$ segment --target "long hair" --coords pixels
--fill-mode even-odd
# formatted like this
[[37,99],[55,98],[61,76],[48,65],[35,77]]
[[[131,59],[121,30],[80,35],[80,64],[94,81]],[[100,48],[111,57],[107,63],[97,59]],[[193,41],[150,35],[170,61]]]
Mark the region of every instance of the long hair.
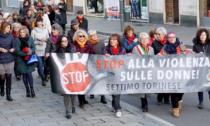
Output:
[[[66,38],[68,37],[64,35],[60,35],[57,40],[56,47],[56,53],[64,53],[62,49],[61,42],[62,44],[62,40],[65,36]],[[68,43],[68,44],[64,51],[70,53],[71,51],[71,46],[69,42]],[[68,39],[67,40],[68,42]]]
[[51,5],[47,5],[47,9],[48,7],[50,14],[53,10],[53,9]]
[[10,26],[10,30],[11,28],[11,24],[7,22],[3,22],[1,25],[1,33],[4,34],[4,32],[7,26]]

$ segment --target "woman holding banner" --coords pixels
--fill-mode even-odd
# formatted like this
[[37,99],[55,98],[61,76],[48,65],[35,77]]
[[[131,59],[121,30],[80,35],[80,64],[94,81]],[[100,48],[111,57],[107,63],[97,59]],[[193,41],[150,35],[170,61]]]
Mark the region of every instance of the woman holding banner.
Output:
[[[175,33],[173,32],[169,32],[167,35],[167,40],[164,46],[158,55],[163,55],[180,54],[184,54],[189,53],[187,49],[182,42],[180,42],[178,38],[177,38]],[[182,106],[181,104],[183,95],[183,93],[171,93],[171,98],[173,110],[173,114],[175,117],[179,117],[179,110],[181,110]]]
[[[76,52],[91,54],[95,54],[95,52],[91,43],[90,42],[89,40],[88,42],[88,37],[87,33],[83,30],[76,30],[78,31],[74,34],[73,39],[74,43],[73,47],[76,48]],[[81,104],[79,105],[82,109],[84,106],[84,104],[88,104],[88,101],[86,101],[85,96],[86,95],[78,95],[79,103]]]
[[134,47],[139,44],[139,36],[134,33],[134,27],[132,25],[129,25],[125,26],[122,38],[122,42],[123,46],[126,50],[127,53],[131,53]]
[[[163,27],[159,27],[158,29],[157,27],[156,34],[157,38],[153,41],[151,46],[154,50],[155,55],[159,53],[165,44],[166,42],[166,38],[167,32],[165,28]],[[169,101],[170,94],[166,93],[165,94],[161,93],[158,93],[157,97],[158,105],[161,105],[162,103],[163,97],[164,99],[164,103],[166,104],[170,104],[170,99]]]
[[[202,53],[200,54],[206,53],[210,53],[210,46],[209,31],[207,29],[203,28],[200,29],[199,28],[196,34],[196,36],[193,40],[194,45],[193,46],[193,52],[196,53]],[[198,107],[199,109],[203,109],[204,108],[203,105],[203,92],[198,92],[199,103]],[[210,93],[209,91],[209,95],[210,97]]]
[[[120,35],[116,34],[111,34],[109,39],[109,43],[108,44],[103,51],[102,54],[108,56],[106,57],[110,57],[110,55],[126,55],[126,50],[124,49],[122,45],[122,41],[120,37]],[[120,96],[119,94],[117,95],[112,95],[112,106],[114,110],[115,113],[116,111],[116,117],[120,118],[121,116],[121,111],[120,100]]]
[[[69,42],[68,41],[67,37],[65,35],[62,35],[58,36],[58,37],[56,45],[56,50],[53,52],[58,53],[76,53],[76,51],[73,47],[72,49],[71,46]],[[66,117],[67,119],[71,119],[71,113],[75,113],[76,109],[75,111],[76,95],[70,95],[66,94],[62,96],[64,96],[64,103],[66,110]]]
[[[136,45],[133,49],[133,50],[132,54],[147,55],[154,55],[154,50],[153,48],[149,46],[149,35],[147,33],[143,32],[140,34],[139,43],[140,41],[140,45]],[[132,96],[135,96],[140,97],[142,105],[141,104],[142,110],[142,112],[148,112],[148,107],[147,96],[150,94],[135,94]]]

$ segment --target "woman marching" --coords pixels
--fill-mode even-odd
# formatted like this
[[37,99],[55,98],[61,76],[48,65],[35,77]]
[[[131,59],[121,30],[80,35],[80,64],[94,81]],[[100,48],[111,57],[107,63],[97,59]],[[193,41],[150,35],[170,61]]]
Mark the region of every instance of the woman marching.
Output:
[[[154,50],[153,48],[149,46],[149,35],[147,33],[143,32],[140,34],[139,43],[140,41],[140,45],[135,46],[133,50],[132,54],[147,55],[154,55]],[[148,112],[148,107],[147,96],[149,96],[149,94],[136,94],[132,95],[135,96],[140,97],[141,101],[142,112]]]
[[42,80],[42,85],[45,86],[46,86],[45,78],[44,73],[44,71],[47,71],[47,69],[45,66],[43,71],[43,65],[45,61],[45,51],[47,38],[49,38],[49,34],[47,29],[43,26],[43,19],[41,18],[37,18],[36,21],[37,28],[36,26],[35,29],[32,30],[31,36],[33,37],[35,45],[36,45],[36,53],[38,57],[38,70]]
[[[109,43],[108,44],[103,51],[102,54],[108,56],[106,57],[110,57],[110,55],[126,55],[126,51],[123,47],[122,45],[122,41],[120,37],[120,35],[116,34],[111,34],[109,39]],[[112,95],[112,106],[114,110],[115,113],[116,111],[116,117],[120,118],[121,117],[121,113],[122,109],[121,111],[120,99],[120,95]]]
[[14,73],[14,57],[13,53],[15,52],[15,40],[12,34],[10,34],[11,26],[8,22],[3,22],[1,26],[0,33],[0,79],[1,93],[0,91],[1,96],[3,96],[5,95],[4,88],[4,83],[6,79],[6,92],[7,98],[5,98],[9,101],[13,101],[12,96],[11,98],[11,93],[12,77],[11,78],[13,71]]
[[[175,33],[173,32],[169,32],[167,35],[167,40],[164,46],[161,51],[156,55],[163,55],[180,54],[184,54],[189,53],[187,49],[182,42],[180,42],[178,38],[177,38]],[[173,110],[173,114],[175,117],[179,117],[179,110],[183,109],[182,108],[181,102],[182,102],[183,93],[171,93],[171,99]]]
[[[206,53],[210,53],[210,44],[209,31],[207,29],[203,28],[199,29],[198,28],[196,35],[196,36],[193,40],[194,45],[193,46],[193,52],[196,53],[202,53],[200,54]],[[198,92],[199,105],[198,106],[199,109],[203,109],[204,108],[203,103],[203,92]],[[210,92],[208,92],[209,94],[210,97]]]
[[[30,56],[35,53],[35,45],[32,37],[30,36],[29,35],[29,30],[24,26],[22,26],[19,30],[19,39],[18,37],[15,41],[16,46],[17,60],[17,71],[21,73],[23,77],[23,81],[25,85],[26,89],[26,97],[35,97],[35,93],[33,87],[33,79],[32,72],[35,71],[35,66],[34,64],[30,65],[26,65],[28,64],[26,63]],[[28,51],[28,53],[25,53],[25,51]],[[29,87],[30,85],[30,89],[29,91]]]
[[[53,52],[58,53],[76,53],[76,51],[73,47],[72,49],[71,46],[66,36],[64,35],[60,35],[57,40],[56,45],[56,50]],[[64,96],[64,103],[66,110],[66,117],[67,119],[71,119],[71,114],[74,113],[75,113],[76,109],[75,110],[76,96],[78,95],[70,95],[66,94],[62,96]]]

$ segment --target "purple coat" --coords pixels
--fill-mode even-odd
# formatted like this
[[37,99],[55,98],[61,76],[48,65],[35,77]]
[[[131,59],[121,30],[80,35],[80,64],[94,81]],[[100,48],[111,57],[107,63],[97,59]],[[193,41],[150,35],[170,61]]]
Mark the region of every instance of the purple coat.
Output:
[[[107,54],[114,55],[112,51],[111,46],[112,45],[108,44],[103,51],[102,54],[103,55]],[[125,51],[124,47],[120,46],[119,48],[118,55],[126,55],[126,49]]]

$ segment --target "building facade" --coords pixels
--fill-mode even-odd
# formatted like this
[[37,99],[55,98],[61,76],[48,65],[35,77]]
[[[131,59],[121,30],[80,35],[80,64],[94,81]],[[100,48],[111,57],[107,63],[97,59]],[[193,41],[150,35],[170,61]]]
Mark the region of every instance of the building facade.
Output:
[[[150,23],[161,24],[178,25],[182,26],[195,27],[210,27],[210,0],[139,0],[138,4],[139,18],[140,21],[143,20]],[[109,9],[111,5],[107,5],[108,2],[112,1],[119,2],[119,0],[65,0],[65,1],[67,5],[67,12],[70,14],[75,14],[79,10],[83,10],[84,14],[85,15],[89,16],[93,16],[107,18],[107,8]],[[1,0],[1,5],[3,6],[19,8],[21,5],[22,7],[23,0]],[[129,0],[124,0],[124,8],[132,10],[130,11],[130,15],[131,21],[134,16],[134,10],[132,4]],[[55,0],[55,3],[57,4],[61,1],[59,0]],[[32,2],[35,0],[31,0]],[[135,12],[137,13],[137,9]]]

